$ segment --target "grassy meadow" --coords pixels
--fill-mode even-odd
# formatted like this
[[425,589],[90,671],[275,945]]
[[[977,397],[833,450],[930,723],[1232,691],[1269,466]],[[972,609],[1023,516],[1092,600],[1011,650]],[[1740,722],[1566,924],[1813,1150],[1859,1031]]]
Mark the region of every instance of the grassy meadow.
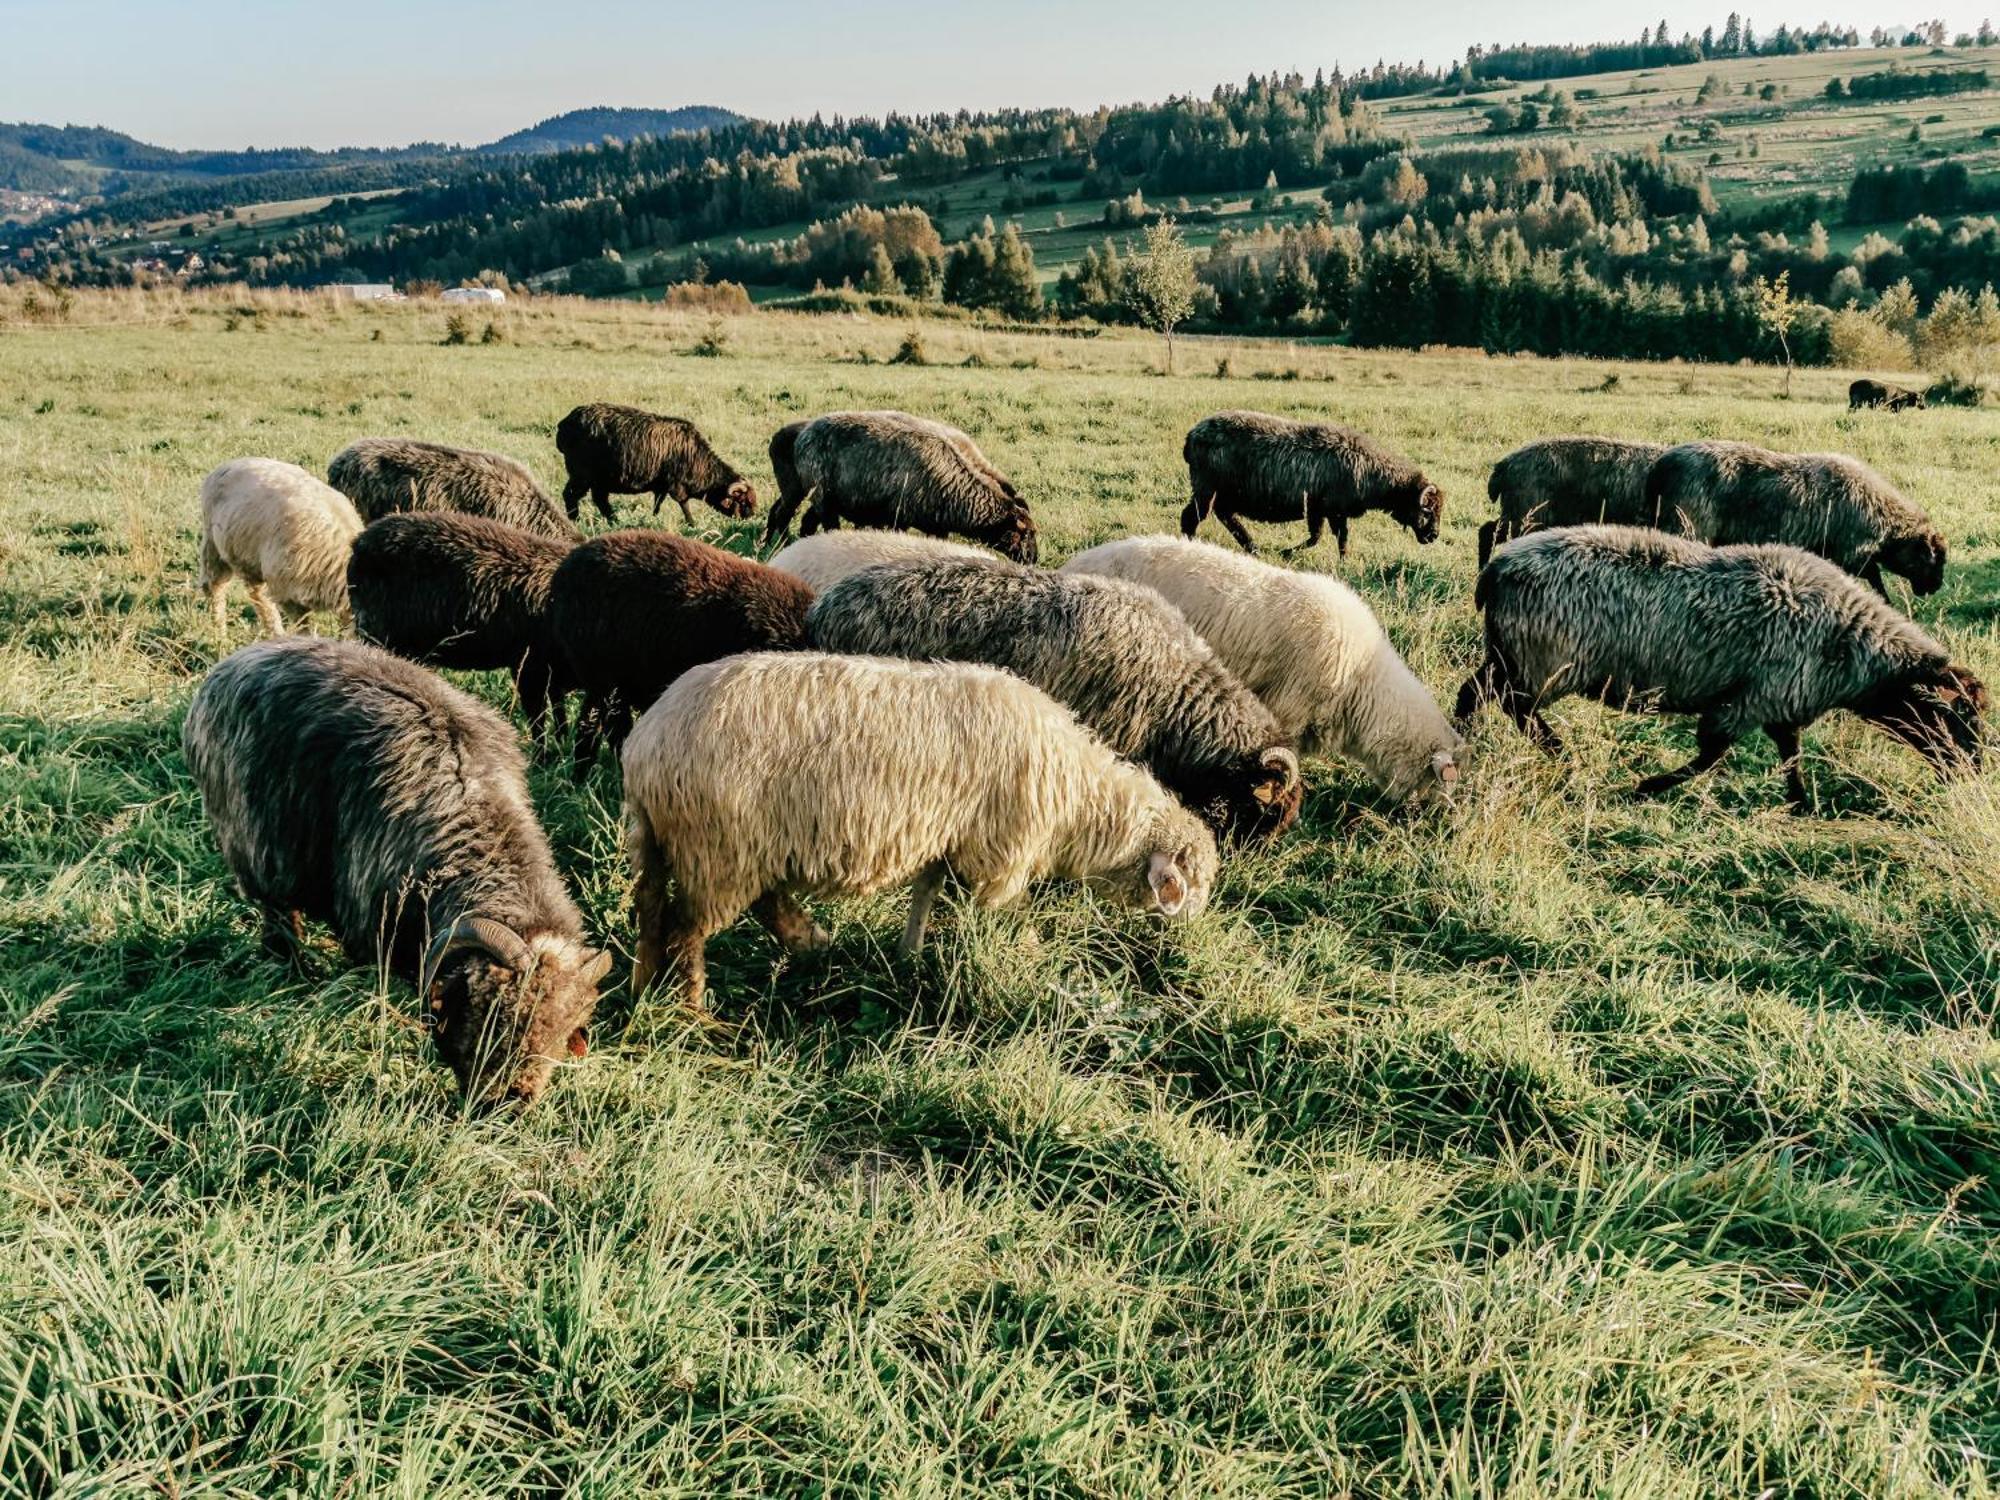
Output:
[[[2000,771],[1940,786],[1916,758],[1844,716],[1806,737],[1818,817],[1792,817],[1761,741],[1665,801],[1630,801],[1633,782],[1688,755],[1692,729],[1563,704],[1566,755],[1550,763],[1489,714],[1453,805],[1391,815],[1345,764],[1315,761],[1297,834],[1229,861],[1210,912],[1182,929],[1155,930],[1062,886],[998,914],[946,904],[919,961],[893,959],[900,899],[819,904],[833,951],[789,960],[748,920],[710,948],[718,1029],[693,1026],[663,997],[632,1005],[615,970],[591,1048],[525,1117],[468,1117],[401,984],[344,968],[325,942],[299,975],[270,963],[213,847],[177,743],[201,671],[253,633],[241,593],[221,643],[194,594],[198,479],[224,458],[265,454],[316,469],[355,436],[395,432],[506,450],[557,485],[553,423],[581,399],[617,399],[690,416],[765,488],[767,434],[800,413],[891,404],[965,426],[1033,501],[1050,563],[1114,534],[1171,529],[1184,498],[1180,435],[1205,412],[1240,405],[1355,423],[1419,458],[1449,497],[1444,535],[1427,549],[1379,515],[1358,521],[1342,575],[1370,600],[1421,677],[1447,697],[1478,657],[1472,562],[1490,462],[1526,438],[1572,430],[1842,449],[1878,465],[1939,520],[1954,548],[1946,586],[1915,612],[1988,680],[2000,680],[2000,415],[1847,413],[1844,371],[1802,371],[1787,402],[1778,372],[1183,340],[1174,377],[1140,335],[1064,338],[925,325],[928,367],[887,364],[907,330],[891,321],[759,313],[723,325],[721,356],[692,355],[707,324],[630,304],[530,301],[499,312],[495,342],[447,348],[437,305],[347,306],[292,296],[81,296],[64,327],[31,321],[0,291],[0,1495],[758,1495],[1990,1497],[2000,1454]],[[581,786],[542,770],[533,794],[593,935],[630,957],[614,765]],[[755,528],[701,514],[704,536],[747,551]],[[494,673],[458,680],[504,706]]]

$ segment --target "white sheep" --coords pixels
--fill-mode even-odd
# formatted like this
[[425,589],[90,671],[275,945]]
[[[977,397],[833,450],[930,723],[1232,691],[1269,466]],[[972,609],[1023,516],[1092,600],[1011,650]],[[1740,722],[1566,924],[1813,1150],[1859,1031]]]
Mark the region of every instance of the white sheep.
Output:
[[1464,744],[1430,692],[1402,660],[1371,610],[1352,589],[1332,577],[1289,570],[1204,542],[1154,534],[1125,538],[1091,548],[1068,561],[1061,571],[1120,578],[1153,588],[1174,605],[1223,662],[1271,711],[1283,736],[1307,752],[1342,754],[1360,763],[1383,792],[1398,801],[1448,788],[1456,781]]
[[361,518],[345,496],[297,465],[265,458],[240,458],[223,464],[206,475],[201,488],[202,534],[200,588],[206,592],[218,633],[225,627],[225,592],[231,577],[242,577],[260,624],[272,637],[286,633],[284,609],[333,611],[348,621],[346,573],[354,539],[362,528]]
[[800,579],[817,592],[830,588],[855,572],[877,564],[942,558],[997,561],[999,555],[987,549],[944,539],[899,532],[863,529],[822,532],[792,542],[769,560],[770,566]]
[[1117,898],[1168,917],[1191,916],[1205,905],[1218,866],[1209,831],[1143,770],[1117,757],[1060,704],[1007,671],[975,665],[784,652],[741,655],[694,668],[672,685],[634,727],[622,753],[638,944],[632,992],[641,994],[668,960],[684,981],[687,1004],[702,1002],[705,940],[750,907],[788,948],[812,948],[826,940],[796,899],[806,893],[858,895],[910,884],[913,899],[899,952],[919,947],[930,905],[948,872],[967,882],[982,907],[1006,903],[1045,876],[1091,880]]

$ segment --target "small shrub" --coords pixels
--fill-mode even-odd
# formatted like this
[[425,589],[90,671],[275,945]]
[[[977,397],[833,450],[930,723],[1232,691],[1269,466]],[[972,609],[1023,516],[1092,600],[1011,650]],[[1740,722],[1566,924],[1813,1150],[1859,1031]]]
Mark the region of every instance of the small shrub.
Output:
[[662,305],[670,310],[706,312],[715,315],[740,315],[752,312],[753,305],[747,290],[742,284],[730,280],[710,283],[680,282],[667,286],[662,297]]
[[40,415],[49,414],[55,410],[56,404],[54,398],[45,398],[34,408],[35,414]]
[[463,313],[454,312],[447,317],[445,324],[445,333],[441,343],[446,346],[459,346],[468,344],[471,340],[469,321]]
[[1596,389],[1600,393],[1611,393],[1617,391],[1621,384],[1621,375],[1617,372],[1613,372],[1606,375]]
[[1964,407],[1979,407],[1987,402],[1988,390],[1982,377],[1967,369],[1951,369],[1942,373],[1925,391],[1925,398],[1928,404]]
[[488,321],[483,328],[479,341],[483,345],[491,345],[505,342],[506,336],[498,324],[492,321]]
[[890,363],[900,365],[927,366],[930,362],[921,329],[913,327],[906,333]]
[[1232,378],[1234,374],[1233,362],[1230,355],[1224,354],[1217,359],[1215,369],[1215,379],[1224,380]]
[[964,368],[982,369],[991,368],[990,363],[982,352],[974,349],[962,362]]
[[726,355],[729,338],[728,331],[720,318],[709,321],[701,334],[687,352],[690,356],[710,358]]
[[383,330],[379,327],[372,330],[370,336],[370,342],[379,342],[383,341]]

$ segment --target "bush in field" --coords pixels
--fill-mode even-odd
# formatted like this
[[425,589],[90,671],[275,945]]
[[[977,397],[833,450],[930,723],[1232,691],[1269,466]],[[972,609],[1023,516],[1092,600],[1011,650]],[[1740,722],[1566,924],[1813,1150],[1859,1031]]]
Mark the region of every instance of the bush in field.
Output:
[[736,281],[703,282],[675,282],[665,288],[662,298],[663,305],[673,310],[709,313],[718,317],[745,314],[753,311],[753,304],[746,288]]

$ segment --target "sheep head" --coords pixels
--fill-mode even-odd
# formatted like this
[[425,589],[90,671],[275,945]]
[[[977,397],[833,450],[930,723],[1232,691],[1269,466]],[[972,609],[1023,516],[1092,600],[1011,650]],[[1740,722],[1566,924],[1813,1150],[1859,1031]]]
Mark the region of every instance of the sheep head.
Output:
[[1037,563],[1039,556],[1038,534],[1035,523],[1025,506],[1017,505],[1011,508],[1007,516],[987,539],[994,549],[1015,562],[1031,565]]
[[1910,678],[1887,684],[1866,700],[1851,705],[1854,712],[1925,757],[1941,776],[1979,768],[1983,759],[1982,716],[1989,707],[1989,693],[1982,681],[1967,669],[1950,664],[1931,667]]
[[493,918],[470,915],[461,918],[434,943],[425,963],[424,983],[430,1028],[437,1050],[458,1079],[465,1098],[477,1104],[532,1103],[547,1084],[561,1056],[583,1057],[588,1045],[586,1029],[597,1004],[597,987],[610,968],[610,956],[570,940],[540,934],[532,942]]
[[1946,555],[1946,542],[1936,529],[1927,529],[1919,533],[1893,538],[1882,546],[1875,559],[1879,566],[1906,579],[1914,593],[1924,596],[1935,592],[1942,586]]
[[739,477],[713,489],[704,497],[713,508],[725,516],[738,519],[748,517],[755,513],[757,500],[754,486],[747,480]]
[[1239,840],[1274,838],[1296,821],[1302,803],[1303,785],[1296,753],[1288,747],[1274,746],[1245,758],[1215,775],[1208,786],[1196,789],[1187,801],[1214,832]]
[[1420,544],[1430,544],[1439,536],[1444,506],[1444,497],[1440,487],[1420,477],[1414,482],[1415,495],[1397,505],[1393,513],[1395,519],[1410,530]]

